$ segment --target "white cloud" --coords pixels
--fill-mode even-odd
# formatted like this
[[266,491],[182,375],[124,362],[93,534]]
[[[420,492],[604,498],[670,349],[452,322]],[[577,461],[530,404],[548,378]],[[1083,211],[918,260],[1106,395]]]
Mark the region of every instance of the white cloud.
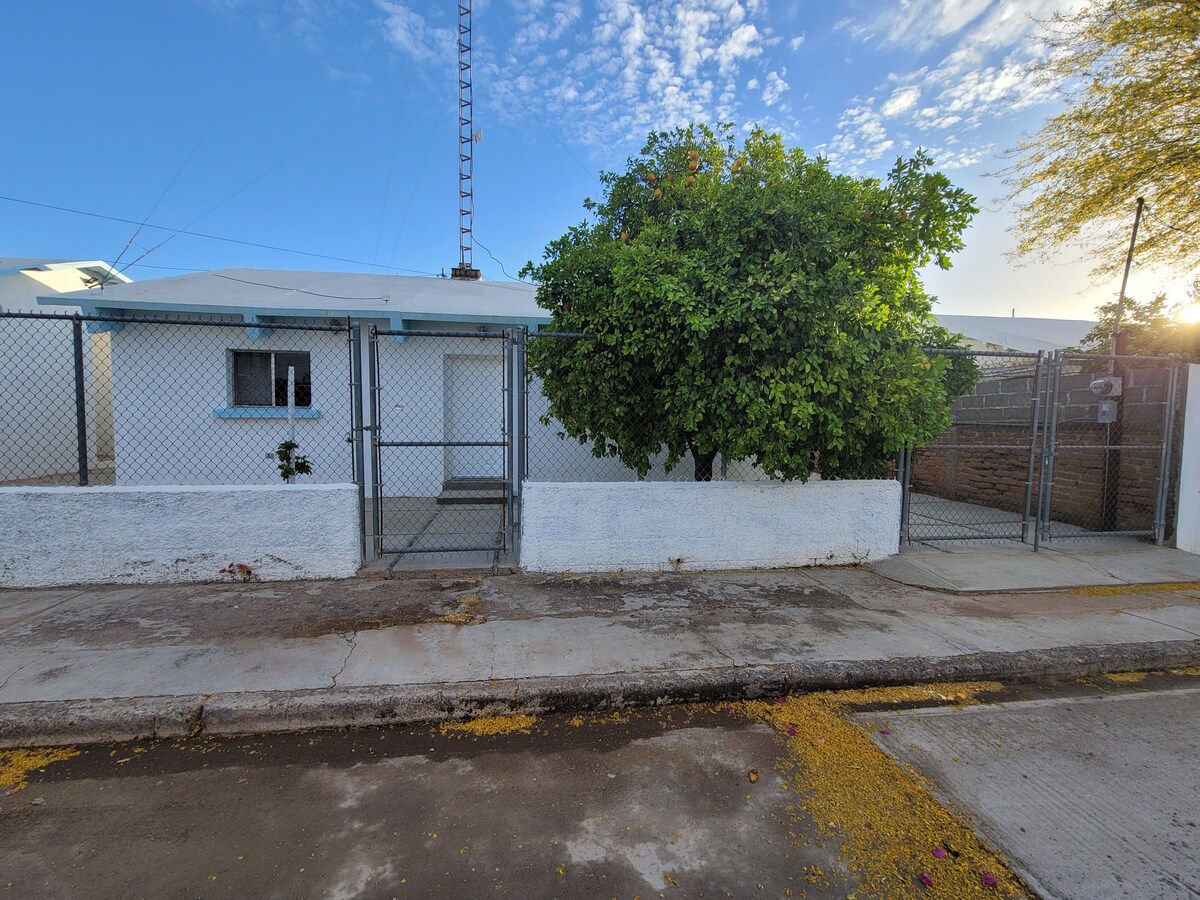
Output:
[[818,151],[830,159],[837,166],[855,171],[876,160],[895,146],[895,142],[889,135],[874,107],[875,97],[860,101],[843,112],[837,124],[838,132],[830,142],[818,147]]
[[792,51],[796,51],[805,42],[806,36],[802,34],[792,38],[789,42],[789,46]]
[[610,147],[615,142],[641,142],[649,130],[675,127],[694,121],[742,121],[738,84],[752,91],[764,86],[764,98],[775,104],[787,87],[781,72],[765,75],[764,50],[776,39],[766,21],[763,0],[694,0],[683,5],[672,0],[600,0],[584,15],[577,0],[539,0],[535,3],[509,0],[519,26],[512,40],[476,38],[476,63],[488,72],[489,93],[499,114],[527,119],[531,109],[567,124],[564,136],[578,143]]
[[[1037,22],[1084,0],[905,0],[868,22],[843,21],[839,26],[864,39],[880,38],[885,44],[898,44],[918,54],[940,43],[940,62],[890,74],[886,81],[896,86],[881,104],[873,97],[855,99],[839,121],[837,133],[828,145],[830,152],[858,166],[877,157],[873,149],[890,140],[909,151],[922,141],[943,147],[937,162],[948,169],[975,165],[996,150],[987,125],[1054,98],[1054,86],[1041,79],[1030,67],[1048,51],[1036,35]],[[880,134],[885,118],[894,133]]]
[[992,0],[901,0],[901,2],[885,4],[885,10],[867,22],[844,20],[838,24],[849,28],[854,35],[865,40],[880,38],[886,43],[897,44],[919,50],[927,48],[943,37],[956,34],[978,17],[988,8]]
[[423,16],[402,3],[389,0],[379,0],[378,5],[385,14],[384,27],[385,35],[393,45],[416,62],[428,65],[447,65],[452,59],[451,53],[456,52],[457,42],[456,31],[449,28],[430,26]]
[[[767,76],[766,85],[762,94],[762,100],[765,105],[769,107],[776,104],[784,92],[788,90],[790,86],[776,71],[771,71]],[[786,69],[784,73],[786,76]]]
[[896,89],[888,100],[881,105],[880,112],[885,117],[892,118],[907,112],[915,107],[920,99],[921,91],[920,87],[914,86],[907,86]]

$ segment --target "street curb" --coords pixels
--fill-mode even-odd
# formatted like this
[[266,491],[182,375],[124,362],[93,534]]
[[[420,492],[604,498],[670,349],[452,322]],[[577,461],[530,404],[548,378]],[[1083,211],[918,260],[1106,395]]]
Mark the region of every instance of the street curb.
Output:
[[318,689],[314,690],[0,704],[0,747],[48,746],[194,736],[278,733],[317,729],[422,724],[490,715],[541,714],[750,699],[787,693],[968,680],[1016,682],[1071,678],[1123,671],[1143,671],[1200,665],[1200,640],[1088,645],[1007,652],[995,651],[936,658],[903,658],[795,663],[699,670],[548,677],[458,683]]

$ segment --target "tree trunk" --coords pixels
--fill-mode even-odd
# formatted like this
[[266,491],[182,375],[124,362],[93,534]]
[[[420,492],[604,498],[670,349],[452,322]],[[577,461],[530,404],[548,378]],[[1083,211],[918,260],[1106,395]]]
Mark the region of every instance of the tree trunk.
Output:
[[694,447],[690,448],[694,463],[694,480],[700,482],[713,481],[713,466],[716,454],[716,451],[702,454]]

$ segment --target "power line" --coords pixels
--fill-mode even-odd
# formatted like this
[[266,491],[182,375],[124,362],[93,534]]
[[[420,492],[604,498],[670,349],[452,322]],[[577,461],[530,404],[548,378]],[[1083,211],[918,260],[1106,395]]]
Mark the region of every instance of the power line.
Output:
[[519,278],[515,278],[508,273],[504,265],[490,250],[486,245],[475,236],[475,241],[500,268],[506,277],[513,281],[521,283],[529,283]]
[[[304,153],[327,135],[332,126],[327,131],[317,136],[288,156],[280,160],[257,175],[230,194],[194,218],[185,225],[183,230],[184,234],[195,224],[282,166]],[[145,251],[133,261],[138,262],[173,239],[178,234],[171,234],[162,241]]]
[[211,272],[211,276],[244,284],[280,290],[312,296],[330,299],[353,301],[373,302],[380,301],[387,303],[388,299],[383,296],[367,297],[356,297],[335,295],[311,291],[300,288],[254,281],[240,278],[216,272]]
[[[323,254],[227,237],[166,226],[147,224],[148,228],[260,249],[356,265],[436,277],[438,273]],[[109,221],[135,225],[140,224],[135,220],[55,205],[0,194],[0,200]]]
[[[227,109],[241,83],[240,81],[227,96],[225,102],[197,141],[190,152],[161,193],[150,210],[142,221],[137,226],[133,234],[111,265],[111,271],[115,271],[125,253],[134,242],[149,220],[157,210],[162,201],[199,150]],[[155,248],[152,248],[137,259],[143,258]]]
[[1154,221],[1160,223],[1169,229],[1182,234],[1192,237],[1196,237],[1197,233],[1176,226],[1168,222],[1155,212],[1151,208],[1147,207],[1148,217]]

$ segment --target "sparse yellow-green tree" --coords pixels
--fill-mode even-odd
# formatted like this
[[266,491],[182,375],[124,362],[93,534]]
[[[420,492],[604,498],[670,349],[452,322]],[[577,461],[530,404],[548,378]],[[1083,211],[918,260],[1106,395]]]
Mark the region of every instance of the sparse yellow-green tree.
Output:
[[1007,172],[1010,195],[1018,204],[1018,253],[1043,258],[1067,244],[1088,246],[1099,271],[1112,271],[1122,266],[1137,196],[1145,197],[1147,207],[1138,241],[1138,257],[1144,263],[1165,265],[1186,274],[1200,268],[1200,4],[1194,0],[1095,0],[1076,12],[1057,15],[1042,25],[1051,50],[1040,65],[1042,76],[1059,84],[1066,107],[1011,151],[1015,162]]

